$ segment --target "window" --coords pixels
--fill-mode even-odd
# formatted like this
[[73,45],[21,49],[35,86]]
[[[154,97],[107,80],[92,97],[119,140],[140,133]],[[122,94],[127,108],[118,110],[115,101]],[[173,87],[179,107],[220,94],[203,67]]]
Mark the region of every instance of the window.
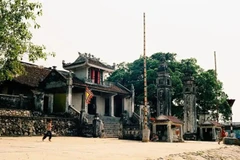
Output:
[[92,83],[95,83],[100,84],[100,79],[101,77],[100,70],[99,70],[92,68],[91,71],[91,78],[90,78]]
[[167,85],[170,85],[170,81],[171,80],[167,79]]

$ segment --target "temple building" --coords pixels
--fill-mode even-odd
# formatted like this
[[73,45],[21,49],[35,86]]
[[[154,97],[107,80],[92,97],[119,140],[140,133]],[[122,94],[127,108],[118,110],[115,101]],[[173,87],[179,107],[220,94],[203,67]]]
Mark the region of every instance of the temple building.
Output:
[[[52,96],[49,96],[49,101],[53,101],[52,106],[52,112],[68,112],[69,108],[73,109],[78,112],[85,111],[87,114],[94,115],[97,113],[102,116],[120,117],[123,111],[126,110],[131,115],[134,111],[132,96],[132,91],[126,88],[118,83],[112,82],[108,82],[106,79],[109,74],[113,72],[115,68],[115,63],[111,66],[101,62],[99,58],[95,58],[93,55],[85,53],[86,54],[79,53],[78,58],[74,62],[70,63],[65,63],[65,61],[62,62],[63,68],[68,71],[59,71],[54,68],[44,80],[42,83],[45,93]],[[88,104],[86,101],[86,90],[90,90],[93,95]],[[44,103],[47,105],[48,103]]]

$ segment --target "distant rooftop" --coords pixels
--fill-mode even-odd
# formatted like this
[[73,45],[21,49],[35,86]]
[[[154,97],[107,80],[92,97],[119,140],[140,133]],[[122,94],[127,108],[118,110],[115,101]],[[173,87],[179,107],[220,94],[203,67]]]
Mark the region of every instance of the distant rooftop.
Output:
[[110,70],[112,70],[112,72],[115,68],[115,62],[112,66],[100,61],[100,58],[93,57],[95,56],[87,53],[80,53],[79,51],[79,55],[77,59],[72,63],[65,63],[65,61],[61,62],[63,63],[63,67],[66,68],[67,68],[80,65],[87,64],[96,66]]

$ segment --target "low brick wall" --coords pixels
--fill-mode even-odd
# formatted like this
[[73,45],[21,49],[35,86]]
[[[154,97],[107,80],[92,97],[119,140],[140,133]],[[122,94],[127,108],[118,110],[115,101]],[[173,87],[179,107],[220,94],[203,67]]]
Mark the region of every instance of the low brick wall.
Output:
[[31,109],[34,105],[34,103],[33,98],[21,95],[14,95],[0,94],[0,108],[9,108],[14,109],[18,108],[25,109]]
[[[104,132],[106,138],[118,138],[119,136],[120,124],[119,122],[120,118],[118,117],[102,116],[100,116],[100,119],[103,121],[104,125],[104,130],[105,134]],[[88,123],[91,124],[92,124],[92,120],[93,122],[94,116],[92,115],[87,115]]]
[[141,140],[142,138],[142,131],[143,130],[139,129],[139,125],[124,125],[122,128],[122,134],[121,139],[136,140]]
[[0,116],[0,135],[3,136],[31,136],[29,135],[36,136],[41,136],[46,131],[45,127],[46,129],[47,120],[50,119],[53,121],[53,126],[52,130],[54,135],[61,136],[77,136],[78,134],[78,120],[76,119],[67,118],[47,117],[22,117],[4,116]]
[[[30,110],[11,109],[0,109],[0,135],[3,136],[23,136],[34,135],[38,136],[42,135],[45,131],[47,120],[50,119],[53,121],[53,133],[58,136],[79,136],[80,131],[80,127],[78,118],[74,118],[74,115],[72,118],[56,117],[42,117],[40,116],[34,117]],[[117,138],[119,137],[120,129],[120,121],[119,123],[120,118],[118,117],[100,116],[100,119],[102,119],[104,124],[104,137],[109,138]],[[92,129],[91,125],[94,118],[94,116],[92,115],[87,115],[89,126],[85,126],[87,132],[91,133],[91,129]]]
[[30,117],[31,115],[31,111],[27,110],[16,109],[12,110],[14,109],[6,109],[0,108],[0,116],[8,116],[23,117]]

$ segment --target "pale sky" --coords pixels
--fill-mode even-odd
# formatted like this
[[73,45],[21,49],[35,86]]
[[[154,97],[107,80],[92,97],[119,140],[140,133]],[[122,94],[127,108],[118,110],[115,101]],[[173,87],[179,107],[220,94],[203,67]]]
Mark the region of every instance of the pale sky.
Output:
[[240,112],[239,103],[240,96],[237,91],[240,80],[237,68],[240,68],[240,64],[237,59],[240,52],[240,47],[239,43],[240,37],[240,0],[225,1],[221,0],[164,0],[82,0],[39,0],[43,5],[43,16],[37,19],[41,26],[41,29],[34,31],[34,42],[38,44],[44,44],[48,51],[53,51],[57,54],[55,58],[50,58],[46,61],[40,61],[36,63],[47,67],[57,65],[58,69],[62,69],[62,60],[69,62],[73,62],[78,56],[78,52],[86,52],[91,54],[109,64],[124,62],[132,62],[140,57],[143,53],[143,11],[146,15],[146,55],[149,56],[157,52],[172,52],[177,53],[178,60],[193,57],[197,59],[200,66],[205,69],[214,69],[214,50],[217,54],[217,65],[218,79],[222,81],[224,85],[224,90],[229,96],[229,98],[236,99],[233,109],[233,121],[240,121]]

